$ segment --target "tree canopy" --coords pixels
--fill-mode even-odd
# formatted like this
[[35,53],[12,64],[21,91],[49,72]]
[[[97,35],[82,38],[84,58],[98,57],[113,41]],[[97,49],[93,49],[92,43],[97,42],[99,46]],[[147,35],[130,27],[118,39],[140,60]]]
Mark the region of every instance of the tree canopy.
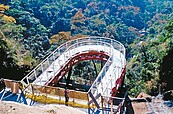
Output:
[[[1,56],[1,64],[2,68],[9,68],[13,67],[17,68],[25,65],[30,66],[25,71],[32,68],[36,62],[33,58],[37,59],[37,62],[45,58],[48,53],[60,45],[68,40],[83,36],[103,36],[112,38],[121,42],[125,45],[127,53],[127,64],[126,83],[130,89],[130,94],[134,96],[140,92],[144,91],[154,95],[158,93],[158,88],[160,85],[167,90],[173,88],[169,84],[173,81],[169,81],[172,70],[171,64],[165,64],[171,61],[172,47],[173,9],[173,0],[142,0],[144,1],[136,0],[92,0],[94,1],[86,0],[25,0],[3,0],[0,5],[0,30],[1,44],[0,44],[2,53]],[[170,65],[169,69],[166,69],[166,65]],[[5,69],[0,71],[5,74]],[[17,71],[16,69],[12,69]]]

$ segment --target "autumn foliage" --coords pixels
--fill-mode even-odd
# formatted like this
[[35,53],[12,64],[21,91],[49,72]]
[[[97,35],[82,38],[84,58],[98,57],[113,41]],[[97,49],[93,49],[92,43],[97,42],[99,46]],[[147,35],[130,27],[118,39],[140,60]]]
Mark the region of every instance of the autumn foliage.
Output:
[[9,10],[9,6],[6,6],[2,4],[0,4],[0,17],[3,17],[1,18],[5,21],[3,22],[9,23],[7,22],[12,22],[16,23],[16,21],[13,17],[5,15],[4,12],[7,10]]
[[[145,91],[152,94],[157,94],[159,75],[163,75],[164,73],[160,73],[162,64],[166,64],[162,60],[171,49],[172,41],[171,39],[173,35],[170,31],[172,31],[172,21],[165,29],[164,26],[172,19],[173,11],[173,0],[98,0],[91,1],[91,0],[63,0],[58,1],[54,0],[6,0],[1,2],[6,5],[0,4],[0,37],[5,37],[13,40],[12,48],[19,51],[10,51],[18,54],[9,59],[10,63],[2,59],[1,63],[6,63],[2,68],[12,64],[14,60],[23,61],[23,59],[17,59],[20,54],[18,53],[23,53],[23,57],[25,63],[32,65],[33,63],[27,61],[30,61],[32,57],[38,60],[42,60],[53,50],[66,41],[87,36],[105,36],[120,41],[125,46],[126,50],[127,65],[126,82],[130,89],[129,94],[134,95],[138,94],[138,92]],[[29,52],[33,56],[31,57],[26,56],[25,52]],[[18,48],[19,46],[15,44],[15,41],[22,46],[22,50]],[[5,43],[1,43],[2,48]],[[8,70],[4,74],[8,74]],[[4,51],[4,57],[6,54]]]

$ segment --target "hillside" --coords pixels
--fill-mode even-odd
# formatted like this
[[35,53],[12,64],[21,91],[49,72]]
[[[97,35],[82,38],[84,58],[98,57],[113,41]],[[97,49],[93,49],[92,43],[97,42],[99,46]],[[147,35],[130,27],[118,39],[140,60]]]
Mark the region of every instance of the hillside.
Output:
[[[142,1],[138,0],[125,0],[121,1],[115,0],[93,0],[92,2],[89,0],[19,0],[1,0],[0,11],[0,49],[1,53],[0,57],[0,71],[1,77],[20,80],[25,75],[40,61],[44,59],[47,55],[51,51],[64,42],[78,37],[79,36],[103,36],[112,38],[121,42],[125,45],[127,53],[128,65],[127,63],[126,83],[130,89],[130,95],[135,96],[142,91],[143,91],[153,95],[157,95],[160,87],[162,92],[172,89],[172,65],[170,61],[172,60],[172,49],[173,15],[173,4],[172,0],[146,0]],[[86,63],[82,65],[85,67]],[[86,70],[82,72],[85,74]]]

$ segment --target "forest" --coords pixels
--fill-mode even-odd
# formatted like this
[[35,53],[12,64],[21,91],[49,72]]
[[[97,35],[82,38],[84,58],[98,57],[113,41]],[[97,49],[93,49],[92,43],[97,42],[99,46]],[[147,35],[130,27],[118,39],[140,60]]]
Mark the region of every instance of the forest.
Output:
[[[84,36],[102,36],[112,38],[121,42],[126,47],[127,69],[125,83],[129,86],[129,95],[135,96],[142,91],[156,96],[159,92],[164,92],[173,88],[172,82],[173,74],[173,65],[171,61],[173,60],[173,0],[96,0],[91,1],[89,0],[0,0],[0,75],[4,78],[20,80],[23,77],[41,61],[53,50],[63,43],[69,40]],[[82,65],[86,67],[88,66]]]

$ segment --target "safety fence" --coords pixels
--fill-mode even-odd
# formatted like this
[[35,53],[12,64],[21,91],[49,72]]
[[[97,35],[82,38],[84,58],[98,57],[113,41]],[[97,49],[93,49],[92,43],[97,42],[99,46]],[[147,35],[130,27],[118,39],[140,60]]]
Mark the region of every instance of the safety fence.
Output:
[[[75,44],[76,47],[80,47],[79,46],[78,44],[82,44],[82,42],[84,43],[88,42],[92,44],[95,43],[96,45],[100,45],[104,46],[105,44],[106,43],[111,45],[115,49],[121,53],[120,56],[125,56],[125,49],[123,45],[119,42],[113,39],[102,37],[87,37],[83,38],[77,39],[70,41],[69,41],[65,43],[60,46],[55,50],[45,59],[36,67],[27,75],[21,80],[22,85],[23,83],[23,88],[25,88],[31,83],[38,78],[41,74],[45,73],[46,77],[51,78],[49,77],[55,76],[57,72],[55,68],[57,66],[53,64],[51,70],[47,72],[44,71],[49,68],[49,67],[58,57],[63,56],[65,57],[63,58],[67,60],[69,59],[64,52],[71,46]],[[59,60],[58,63],[59,69],[64,64],[62,60]],[[125,61],[122,61],[123,66],[125,63]],[[78,52],[76,53],[78,53],[82,50],[78,50]],[[40,81],[42,80],[44,79],[40,79]],[[105,49],[104,51],[106,51]]]

